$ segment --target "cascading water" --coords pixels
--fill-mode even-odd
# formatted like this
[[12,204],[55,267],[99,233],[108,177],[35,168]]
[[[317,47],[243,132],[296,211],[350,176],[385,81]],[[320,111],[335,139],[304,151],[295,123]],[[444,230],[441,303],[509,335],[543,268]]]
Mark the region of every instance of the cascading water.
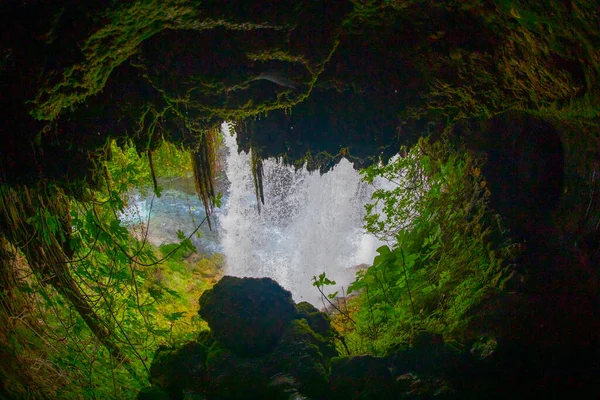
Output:
[[327,292],[340,291],[354,280],[355,271],[352,267],[362,263],[371,263],[380,242],[362,231],[363,206],[370,198],[370,188],[360,180],[360,176],[345,158],[331,171],[325,174],[309,173],[304,169],[296,171],[273,160],[264,160],[263,182],[265,203],[258,214],[249,154],[239,153],[235,138],[229,134],[226,124],[223,130],[228,150],[226,172],[230,185],[223,215],[220,216],[221,242],[227,261],[226,273],[234,276],[270,277],[292,292],[295,301],[308,301],[316,305],[320,303],[320,294],[312,284],[312,277],[325,272],[329,279],[337,281],[337,286],[326,288]]
[[[369,199],[373,188],[361,182],[359,174],[345,158],[331,171],[322,175],[281,165],[273,160],[265,160],[263,178],[265,204],[257,210],[250,155],[238,152],[236,140],[223,125],[223,131],[227,150],[225,170],[229,186],[223,185],[224,203],[213,215],[213,231],[209,231],[207,224],[200,226],[201,237],[191,236],[192,240],[200,253],[209,254],[222,251],[227,259],[226,274],[238,276],[271,277],[293,293],[295,301],[308,301],[318,306],[322,304],[318,290],[312,286],[312,277],[325,272],[329,279],[337,281],[337,285],[324,288],[326,293],[340,291],[353,281],[357,265],[372,263],[376,250],[382,243],[363,232],[364,205]],[[178,242],[177,231],[181,230],[188,237],[204,218],[204,208],[195,193],[193,181],[190,177],[160,182],[164,189],[161,198],[152,196],[151,191],[136,190],[130,193],[129,207],[120,217],[135,235],[155,245]],[[149,220],[150,226],[147,236],[145,231]]]

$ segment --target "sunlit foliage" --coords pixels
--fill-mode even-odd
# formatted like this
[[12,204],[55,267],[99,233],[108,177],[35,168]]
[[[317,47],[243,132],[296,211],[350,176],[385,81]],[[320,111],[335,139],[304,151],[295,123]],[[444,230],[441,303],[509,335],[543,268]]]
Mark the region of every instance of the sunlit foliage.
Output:
[[349,300],[349,306],[343,305],[337,323],[346,330],[346,339],[353,352],[382,354],[400,343],[409,343],[416,331],[425,330],[441,333],[448,337],[465,338],[473,308],[487,296],[501,290],[503,281],[509,274],[509,262],[518,247],[508,240],[497,216],[493,214],[488,205],[489,191],[480,170],[482,161],[443,140],[432,143],[423,139],[406,154],[398,157],[386,165],[375,165],[362,172],[365,180],[370,183],[384,179],[390,183],[374,191],[372,203],[367,205],[366,230],[389,242],[389,246],[381,246],[371,268],[358,272],[356,281],[349,287],[348,294],[359,293],[358,297]]
[[[203,277],[192,263],[184,259],[196,251],[189,238],[179,233],[180,242],[157,249],[147,242],[147,231],[138,239],[133,238],[119,218],[127,205],[128,191],[135,187],[152,187],[147,158],[139,156],[133,148],[121,149],[112,144],[112,162],[105,163],[103,186],[96,191],[88,189],[85,200],[73,200],[57,189],[45,188],[46,202],[35,200],[40,195],[34,190],[28,192],[29,200],[8,189],[2,191],[4,211],[11,214],[2,217],[15,223],[33,227],[25,255],[2,238],[2,292],[0,316],[3,322],[0,334],[4,358],[13,362],[2,364],[3,381],[11,384],[10,392],[25,398],[132,398],[146,383],[149,365],[156,347],[161,344],[173,345],[189,339],[204,327],[196,315],[196,300],[212,281]],[[163,178],[191,174],[188,152],[182,152],[171,146],[164,146],[155,151],[155,172]],[[22,221],[16,211],[21,203],[37,211],[26,221]],[[45,247],[44,251],[37,251],[40,244]]]

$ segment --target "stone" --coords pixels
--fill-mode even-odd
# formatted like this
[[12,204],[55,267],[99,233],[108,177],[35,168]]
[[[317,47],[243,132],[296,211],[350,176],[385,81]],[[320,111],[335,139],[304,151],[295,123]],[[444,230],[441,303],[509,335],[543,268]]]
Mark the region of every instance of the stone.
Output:
[[269,278],[236,278],[227,276],[200,298],[200,314],[209,324],[211,331],[200,332],[198,339],[179,348],[160,347],[152,363],[150,382],[153,386],[139,393],[141,397],[151,393],[164,393],[175,399],[193,397],[213,399],[315,399],[330,398],[328,379],[332,358],[338,356],[334,341],[336,335],[330,324],[330,318],[308,303],[294,304],[290,293]]
[[[173,398],[178,398],[183,395],[184,391],[192,389],[200,391],[207,379],[205,364],[207,353],[206,342],[201,342],[191,341],[179,348],[160,347],[156,353],[150,369],[150,382],[153,386],[157,387],[166,392]],[[146,397],[152,399],[156,397]]]
[[333,398],[354,399],[390,399],[394,398],[394,378],[392,374],[393,366],[391,359],[382,357],[377,357],[369,355],[349,357],[340,357],[332,360],[331,374],[329,378],[332,395]]
[[320,311],[315,307],[311,304],[307,302],[302,302],[295,305],[300,318],[304,318],[308,323],[313,331],[319,334],[324,335],[328,335],[332,333],[331,326],[331,320],[329,316],[325,313]]
[[144,388],[138,393],[137,400],[170,400],[171,396],[166,392],[155,386],[151,386]]
[[276,348],[269,354],[268,363],[273,366],[278,373],[283,373],[287,376],[294,378],[299,392],[311,398],[325,398],[328,390],[328,373],[331,358],[338,355],[332,340],[327,339],[322,335],[315,333],[304,318],[292,321]]
[[297,317],[296,309],[290,292],[284,289],[270,278],[241,278],[225,276],[210,290],[203,293],[199,301],[200,307],[199,314],[208,323],[214,337],[229,349],[241,356],[254,357],[266,354],[275,347],[283,333],[291,321]]

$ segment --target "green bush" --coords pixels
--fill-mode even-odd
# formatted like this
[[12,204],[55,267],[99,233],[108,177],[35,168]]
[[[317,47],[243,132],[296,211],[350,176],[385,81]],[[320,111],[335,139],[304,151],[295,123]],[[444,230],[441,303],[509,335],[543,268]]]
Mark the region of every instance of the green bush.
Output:
[[432,143],[423,138],[405,156],[397,158],[386,165],[375,165],[363,171],[365,181],[376,184],[383,179],[392,183],[393,188],[380,188],[374,192],[371,203],[366,206],[365,229],[389,244],[378,249],[378,254],[369,270],[358,272],[356,281],[349,287],[349,292],[361,292],[353,304],[359,308],[354,313],[355,327],[347,338],[354,351],[381,354],[399,343],[410,343],[415,332],[425,330],[460,339],[467,328],[473,307],[488,293],[497,290],[502,277],[508,275],[507,248],[512,244],[505,236],[497,215],[493,214],[488,205],[490,193],[484,178],[480,173],[482,161],[444,140]]

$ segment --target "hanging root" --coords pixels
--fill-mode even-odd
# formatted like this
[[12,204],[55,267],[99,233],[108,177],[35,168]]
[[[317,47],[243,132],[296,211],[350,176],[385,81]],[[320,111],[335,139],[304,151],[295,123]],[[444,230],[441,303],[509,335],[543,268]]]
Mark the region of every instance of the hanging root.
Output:
[[256,151],[252,150],[251,153],[252,170],[255,192],[257,203],[258,212],[260,213],[261,209],[261,204],[264,205],[263,182],[263,165],[262,158],[258,156]]
[[215,184],[215,177],[217,157],[217,153],[219,145],[218,140],[218,128],[213,128],[203,133],[199,149],[191,153],[192,168],[193,170],[196,189],[199,199],[203,202],[208,223],[210,230],[212,227],[210,217],[213,211],[215,192],[214,188]]
[[148,148],[147,153],[151,175],[153,182],[154,189],[155,193],[158,193],[158,186],[157,179],[154,167],[152,155],[152,150]]
[[[136,374],[122,350],[113,331],[109,329],[104,319],[99,315],[87,296],[80,289],[71,273],[70,264],[73,253],[68,242],[71,237],[71,223],[68,199],[59,188],[48,188],[41,184],[36,189],[24,186],[17,188],[0,187],[0,230],[6,233],[1,239],[3,249],[0,253],[5,260],[11,258],[7,252],[11,245],[21,252],[33,274],[43,283],[52,287],[64,298],[81,317],[92,333],[114,358],[128,370],[135,379]],[[7,276],[2,276],[1,285],[5,287],[11,283]],[[6,269],[6,265],[0,264],[1,268]],[[8,293],[5,289],[1,288],[3,292]]]

